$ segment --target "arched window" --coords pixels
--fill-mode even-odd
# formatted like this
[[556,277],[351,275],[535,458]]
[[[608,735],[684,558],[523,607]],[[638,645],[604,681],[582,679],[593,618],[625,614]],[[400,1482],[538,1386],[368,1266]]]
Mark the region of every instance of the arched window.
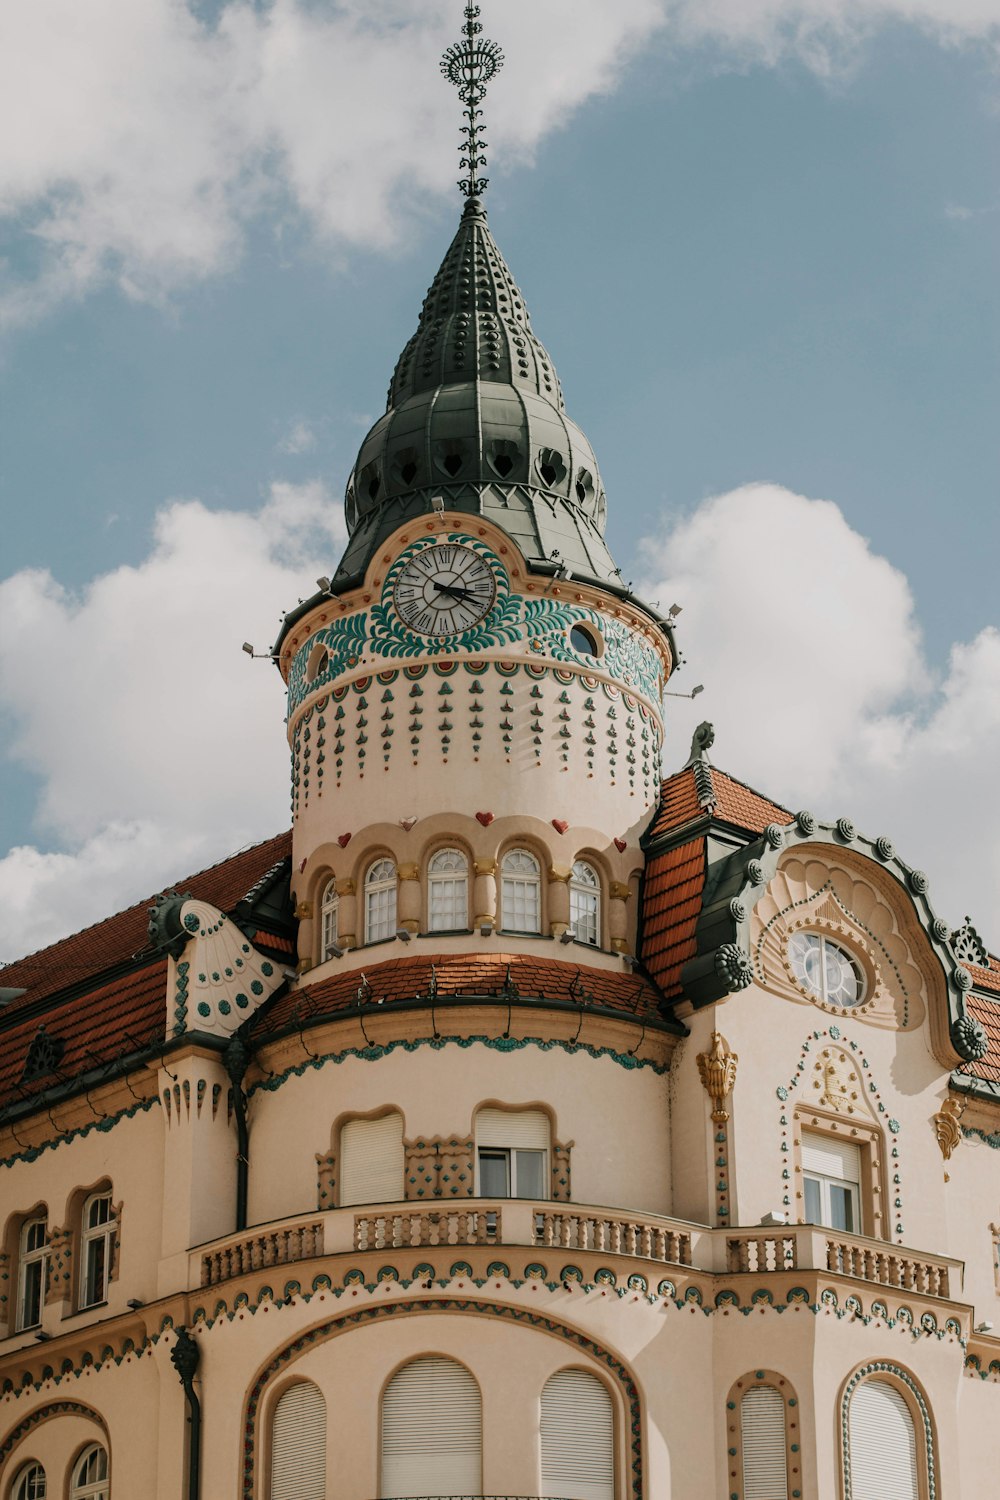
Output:
[[402,1367],[387,1384],[382,1401],[381,1469],[380,1495],[386,1500],[416,1495],[475,1495],[482,1491],[482,1419],[480,1391],[468,1369],[443,1357],[421,1357]]
[[742,1500],[787,1500],[788,1488],[784,1397],[773,1385],[761,1384],[746,1390],[740,1402],[740,1421],[743,1487]]
[[398,1202],[404,1198],[404,1170],[403,1117],[394,1110],[373,1119],[352,1119],[344,1123],[340,1131],[340,1205]]
[[70,1500],[108,1500],[109,1493],[108,1476],[108,1460],[106,1450],[98,1444],[93,1444],[84,1450],[74,1465],[70,1494]]
[[[40,1323],[47,1278],[47,1219],[43,1214],[27,1219],[22,1226],[19,1241],[17,1323],[18,1331],[35,1327]],[[44,1472],[41,1480],[44,1486]]]
[[570,923],[574,936],[578,941],[594,946],[600,946],[600,883],[596,872],[590,864],[584,861],[576,861],[573,866],[569,887],[570,905]]
[[339,899],[335,879],[330,879],[324,889],[321,906],[321,963],[334,955],[339,946]]
[[526,849],[512,849],[504,855],[501,866],[501,919],[503,929],[512,932],[537,933],[541,932],[541,882],[539,861]]
[[556,1372],[542,1389],[540,1422],[542,1490],[547,1494],[574,1500],[614,1500],[614,1442],[612,1401],[607,1389],[595,1376],[580,1370],[569,1369]]
[[370,943],[392,938],[397,930],[396,912],[397,898],[397,873],[394,861],[388,857],[377,860],[368,870],[365,879],[365,942]]
[[478,1111],[475,1122],[478,1188],[479,1196],[486,1198],[519,1198],[549,1199],[549,1158],[551,1129],[549,1117],[543,1110],[507,1110],[485,1107]]
[[864,1380],[851,1395],[849,1410],[849,1467],[851,1500],[919,1500],[917,1437],[912,1414],[905,1398],[896,1385],[883,1380]]
[[12,1492],[12,1500],[46,1500],[47,1492],[47,1485],[45,1472],[41,1465],[36,1462],[31,1462],[24,1467],[16,1478]]
[[438,851],[431,859],[428,866],[428,930],[433,932],[464,930],[468,928],[468,863],[465,855],[459,850],[451,848]]
[[88,1308],[106,1301],[111,1266],[116,1223],[110,1190],[90,1195],[84,1203],[81,1217],[80,1308]]
[[311,1381],[301,1381],[288,1389],[277,1402],[272,1423],[270,1500],[326,1500],[326,1408],[322,1392]]

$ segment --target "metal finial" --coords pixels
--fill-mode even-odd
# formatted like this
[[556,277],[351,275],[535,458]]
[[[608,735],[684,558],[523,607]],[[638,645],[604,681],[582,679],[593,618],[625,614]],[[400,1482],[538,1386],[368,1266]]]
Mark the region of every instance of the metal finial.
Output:
[[467,170],[467,177],[458,181],[462,193],[469,198],[479,196],[488,185],[488,178],[477,176],[480,167],[486,165],[485,150],[487,143],[482,137],[481,106],[489,82],[503,65],[503,54],[497,43],[481,38],[482,26],[478,20],[480,8],[468,3],[465,8],[464,40],[451,45],[441,57],[441,71],[457,88],[465,108],[466,124],[462,127],[461,166]]

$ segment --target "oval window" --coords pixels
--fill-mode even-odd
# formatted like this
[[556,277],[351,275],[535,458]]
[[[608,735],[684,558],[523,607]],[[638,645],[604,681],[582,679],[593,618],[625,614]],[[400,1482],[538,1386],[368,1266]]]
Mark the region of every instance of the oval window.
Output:
[[864,1000],[864,977],[860,965],[846,950],[820,934],[808,932],[796,932],[788,942],[788,955],[793,974],[802,986],[826,1003],[844,1008],[853,1008]]
[[602,656],[603,644],[597,632],[589,626],[579,625],[573,626],[570,632],[570,643],[573,649],[579,653],[596,657]]

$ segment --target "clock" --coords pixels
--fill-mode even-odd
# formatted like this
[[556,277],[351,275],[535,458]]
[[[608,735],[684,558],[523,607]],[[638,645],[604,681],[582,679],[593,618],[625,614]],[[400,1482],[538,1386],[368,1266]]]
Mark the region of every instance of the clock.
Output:
[[405,624],[419,633],[432,636],[453,635],[474,625],[490,611],[496,599],[496,585],[492,570],[479,553],[464,545],[436,544],[419,551],[409,558],[400,572],[394,586],[394,600],[396,611]]

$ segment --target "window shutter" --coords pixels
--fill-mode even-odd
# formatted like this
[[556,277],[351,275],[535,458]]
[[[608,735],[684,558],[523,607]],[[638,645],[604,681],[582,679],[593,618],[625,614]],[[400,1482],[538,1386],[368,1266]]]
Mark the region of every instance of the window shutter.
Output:
[[440,1357],[426,1357],[407,1364],[392,1378],[384,1394],[382,1416],[382,1498],[422,1495],[474,1495],[481,1491],[482,1418],[480,1392],[470,1372],[454,1362]]
[[271,1500],[326,1500],[326,1411],[322,1392],[311,1382],[302,1382],[290,1388],[277,1402],[272,1427]]
[[391,1202],[401,1201],[404,1196],[404,1156],[402,1139],[403,1119],[396,1110],[374,1119],[348,1121],[341,1129],[340,1205]]
[[541,1459],[542,1489],[546,1494],[572,1500],[614,1500],[614,1454],[612,1401],[606,1389],[594,1376],[580,1370],[564,1370],[551,1377],[543,1389],[541,1400]]
[[881,1381],[867,1381],[860,1385],[851,1399],[849,1417],[850,1456],[852,1500],[918,1500],[916,1437],[911,1413],[901,1393],[893,1386]]
[[787,1500],[787,1479],[784,1399],[774,1386],[763,1385],[746,1391],[741,1402],[741,1437],[742,1441],[744,1500]]
[[548,1150],[550,1142],[550,1122],[547,1114],[540,1110],[512,1111],[484,1108],[476,1115],[476,1142],[479,1147],[515,1148]]
[[834,1137],[803,1131],[801,1142],[802,1170],[860,1185],[861,1179],[861,1159],[860,1148],[854,1143]]

